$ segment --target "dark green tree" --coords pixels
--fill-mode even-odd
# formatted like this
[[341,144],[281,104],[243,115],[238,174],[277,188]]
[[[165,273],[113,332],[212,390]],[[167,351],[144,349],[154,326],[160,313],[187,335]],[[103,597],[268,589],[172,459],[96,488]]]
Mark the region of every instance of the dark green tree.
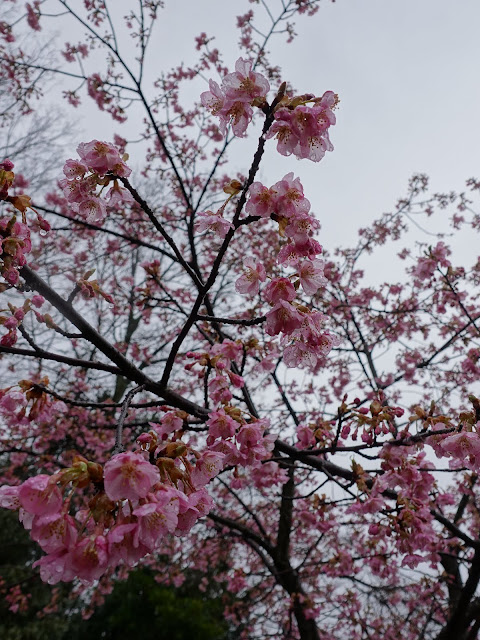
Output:
[[183,585],[177,589],[158,584],[154,578],[154,574],[147,569],[140,569],[132,572],[125,582],[117,582],[111,594],[107,596],[104,605],[97,609],[92,617],[85,621],[73,619],[68,635],[69,640],[99,639],[110,640],[189,640],[233,640],[239,637],[238,630],[232,630],[223,616],[223,598],[221,593],[201,592],[198,587],[199,578],[191,574]]
[[[33,543],[21,524],[16,513],[0,509],[0,639],[5,640],[62,640],[69,626],[69,616],[67,595],[71,586],[60,585],[53,593],[51,587],[41,582],[37,570],[32,568],[32,564],[40,555],[40,549]],[[21,605],[19,611],[12,611],[10,607],[16,603],[9,598],[15,589],[28,596],[25,609]],[[58,610],[46,616],[42,613],[44,608],[52,604],[52,595],[58,606]]]

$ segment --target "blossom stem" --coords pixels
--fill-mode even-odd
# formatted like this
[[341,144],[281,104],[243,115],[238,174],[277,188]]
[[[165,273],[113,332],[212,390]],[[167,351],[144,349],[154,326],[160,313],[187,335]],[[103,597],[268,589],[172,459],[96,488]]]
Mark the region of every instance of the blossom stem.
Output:
[[123,403],[121,412],[116,431],[115,445],[113,451],[113,455],[123,452],[124,448],[122,442],[123,427],[126,417],[129,406],[134,396],[145,389],[145,383],[134,388],[128,392]]

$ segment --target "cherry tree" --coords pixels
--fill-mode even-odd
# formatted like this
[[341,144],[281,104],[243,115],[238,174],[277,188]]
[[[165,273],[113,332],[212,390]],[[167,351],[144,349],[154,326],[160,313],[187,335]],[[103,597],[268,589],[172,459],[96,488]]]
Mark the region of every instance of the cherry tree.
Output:
[[[0,235],[2,388],[0,392],[2,480],[0,506],[13,510],[45,554],[36,563],[41,579],[52,586],[52,612],[59,582],[73,582],[72,597],[82,597],[87,615],[138,562],[153,569],[161,583],[181,585],[186,570],[201,570],[237,597],[228,599],[224,615],[248,638],[355,639],[476,639],[480,626],[480,556],[477,473],[480,466],[480,401],[473,393],[478,376],[480,308],[477,299],[480,263],[456,266],[446,238],[437,237],[418,252],[408,245],[411,220],[430,220],[437,210],[450,210],[453,231],[476,231],[480,221],[473,202],[480,184],[470,179],[465,193],[429,194],[427,177],[416,174],[396,209],[360,231],[357,244],[347,249],[322,248],[320,226],[300,180],[303,163],[319,163],[332,151],[339,99],[332,87],[307,87],[297,92],[269,58],[267,47],[272,37],[293,40],[296,20],[316,14],[318,0],[250,1],[237,19],[240,38],[235,66],[226,66],[211,34],[197,35],[195,62],[159,71],[155,24],[163,16],[163,3],[152,0],[116,4],[105,0],[17,2],[0,25],[2,82],[14,102],[17,120],[49,101],[42,82],[52,76],[62,78],[62,96],[73,109],[87,108],[91,101],[125,132],[102,140],[85,138],[72,148],[56,180],[32,190],[8,157],[0,165]],[[399,255],[405,266],[402,281],[370,286],[361,262],[381,245],[403,243]],[[260,178],[267,147],[292,159],[292,170],[269,181]],[[54,24],[70,35],[56,58],[50,50],[38,58]],[[27,587],[2,583],[0,588],[13,607],[27,606]],[[240,173],[232,153],[243,137],[252,143],[251,158]],[[29,40],[17,40],[29,28]]]

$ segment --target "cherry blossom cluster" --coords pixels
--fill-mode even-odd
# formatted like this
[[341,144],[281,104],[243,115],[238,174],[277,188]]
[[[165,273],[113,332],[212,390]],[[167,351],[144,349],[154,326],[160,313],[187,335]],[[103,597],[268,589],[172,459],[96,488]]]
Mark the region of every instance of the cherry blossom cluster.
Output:
[[[382,472],[373,480],[355,460],[352,465],[358,487],[366,498],[350,506],[347,511],[359,515],[375,517],[368,530],[372,546],[384,544],[385,539],[393,540],[399,552],[403,555],[402,566],[413,568],[426,560],[435,563],[440,561],[439,553],[444,551],[444,543],[433,526],[434,518],[432,507],[440,509],[456,504],[457,497],[448,491],[440,491],[431,472],[435,470],[435,466],[424,449],[425,445],[432,446],[437,458],[450,457],[450,468],[455,469],[469,468],[476,473],[480,470],[480,439],[475,412],[461,414],[461,428],[454,427],[446,416],[435,416],[427,414],[421,407],[415,407],[409,422],[422,420],[425,437],[412,439],[407,430],[398,434],[395,441],[384,444],[379,454]],[[392,418],[398,415],[398,408],[385,407],[375,400],[371,406],[372,417],[367,419],[369,424],[377,423],[376,434],[389,432],[380,427],[380,422],[386,422],[390,427]],[[367,418],[367,412],[359,408],[355,419]],[[392,509],[388,502],[396,496],[396,506]],[[364,441],[370,444],[374,441],[367,437]],[[400,444],[403,436],[406,444]],[[479,402],[472,396],[474,402]]]
[[[208,428],[207,445],[210,451],[222,453],[225,457],[224,463],[228,465],[258,468],[265,459],[269,458],[277,436],[267,433],[270,425],[268,419],[257,419],[230,405],[233,396],[231,388],[241,388],[245,385],[243,378],[232,371],[232,365],[242,353],[242,345],[236,342],[226,340],[222,343],[213,345],[208,352],[198,353],[189,352],[187,356],[194,358],[194,362],[186,365],[186,370],[192,370],[195,364],[200,366],[198,373],[200,379],[209,376],[207,385],[210,398],[218,407],[211,411],[207,423]],[[167,434],[179,428],[180,424],[175,427],[169,418]]]
[[31,423],[35,421],[39,423],[52,424],[57,416],[63,414],[66,410],[66,405],[61,401],[55,399],[45,390],[49,383],[49,378],[45,376],[41,378],[20,380],[17,384],[0,390],[0,414],[2,421],[10,427],[14,425],[18,428],[23,425],[30,428],[25,432],[26,436],[31,429]]
[[360,398],[354,398],[352,402],[348,403],[346,394],[337,410],[337,419],[329,420],[319,419],[308,424],[300,423],[296,428],[297,440],[297,446],[304,449],[317,446],[326,447],[334,446],[339,449],[345,446],[346,441],[356,442],[359,438],[364,444],[371,445],[378,443],[378,437],[391,435],[396,436],[398,431],[395,421],[404,414],[404,410],[397,406],[387,406],[384,395],[380,391],[368,407],[360,405]]
[[[428,438],[428,442],[433,448],[438,458],[446,457],[450,458],[450,467],[453,469],[466,467],[476,472],[480,472],[480,422],[473,425],[463,424],[461,431],[447,435],[433,435]],[[445,424],[442,422],[436,422],[431,429],[433,431],[441,431],[445,430]]]
[[197,218],[195,225],[195,230],[200,233],[204,231],[209,231],[221,238],[225,238],[229,230],[234,228],[233,224],[224,217],[226,207],[230,200],[241,191],[243,187],[242,183],[237,180],[232,180],[223,187],[223,191],[230,195],[225,201],[215,212],[210,210],[195,213]]
[[[15,285],[19,278],[19,269],[26,264],[26,256],[31,250],[31,241],[30,230],[27,224],[26,211],[31,207],[31,198],[24,194],[9,194],[10,189],[15,188],[15,175],[13,171],[14,163],[7,159],[0,163],[0,200],[10,204],[22,214],[22,222],[17,221],[16,215],[0,218],[0,273],[9,285]],[[38,229],[45,231],[50,229],[49,223],[36,212]]]
[[61,52],[62,56],[69,62],[74,62],[78,58],[75,56],[79,56],[83,59],[88,56],[88,46],[84,43],[78,43],[77,45],[73,45],[67,42],[65,44],[65,50]]
[[436,246],[430,249],[427,255],[418,259],[417,265],[412,270],[413,275],[419,280],[428,280],[432,278],[437,268],[440,266],[447,269],[451,264],[447,257],[451,252],[449,248],[442,242],[438,242]]
[[[433,526],[433,518],[429,506],[431,493],[436,485],[434,477],[429,471],[435,467],[428,459],[425,451],[416,451],[416,446],[397,446],[385,445],[380,453],[382,473],[374,482],[367,495],[367,499],[350,506],[347,511],[356,514],[379,514],[383,512],[384,516],[376,519],[369,527],[369,534],[373,544],[378,544],[387,537],[394,540],[399,552],[404,555],[402,565],[413,568],[426,559],[437,563],[439,558],[438,553],[441,543]],[[437,503],[444,506],[455,502],[455,498],[446,492],[437,498]],[[387,497],[389,490],[396,493],[396,508],[393,512],[388,508]],[[354,465],[359,487],[364,488],[363,469],[358,465]]]
[[352,413],[352,420],[347,420],[343,427],[341,434],[343,438],[351,437],[353,441],[357,441],[359,435],[362,442],[369,444],[373,444],[379,436],[385,436],[391,434],[395,435],[397,431],[395,423],[395,419],[403,416],[404,410],[400,407],[391,407],[386,405],[384,399],[383,394],[379,393],[377,398],[372,401],[368,407],[363,406],[354,409]]
[[34,312],[40,322],[41,315],[33,307],[39,308],[44,304],[44,299],[41,295],[36,295],[31,298],[33,299],[27,298],[20,309],[9,303],[9,316],[0,315],[0,325],[7,329],[7,333],[2,336],[0,340],[0,345],[7,346],[13,346],[17,340],[17,329],[22,323],[25,317],[30,311],[34,311]]
[[87,87],[88,95],[94,100],[101,111],[105,110],[109,112],[113,119],[119,122],[125,122],[127,118],[123,109],[114,99],[107,89],[107,83],[103,81],[101,77],[98,73],[94,73],[93,75],[87,78]]
[[228,406],[212,411],[207,422],[208,430],[207,444],[211,450],[225,455],[225,465],[246,467],[257,469],[263,468],[262,462],[270,457],[277,435],[268,433],[270,422],[266,419],[256,419],[249,416],[247,421],[239,411],[234,408]]
[[[63,171],[66,177],[59,182],[71,210],[78,214],[90,222],[100,223],[105,219],[107,212],[107,206],[112,207],[132,201],[132,197],[126,189],[121,186],[116,178],[127,178],[131,173],[131,169],[126,165],[127,155],[121,156],[119,150],[110,143],[94,140],[88,143],[83,143],[78,146],[77,151],[81,160],[69,159],[65,163]],[[112,186],[103,199],[103,189],[113,181]],[[101,189],[97,194],[97,186]]]
[[[336,120],[333,110],[338,103],[338,96],[331,91],[327,91],[319,98],[309,94],[282,101],[279,108],[275,111],[275,120],[266,135],[266,139],[277,138],[277,151],[284,156],[294,155],[299,159],[309,159],[318,163],[324,156],[326,151],[333,151],[333,146],[329,137],[329,127],[335,124]],[[307,105],[311,102],[312,106]]]
[[230,340],[226,340],[221,343],[212,345],[209,350],[201,353],[188,352],[187,356],[194,359],[195,361],[186,365],[185,369],[191,371],[196,363],[201,367],[198,373],[199,377],[204,378],[208,371],[208,388],[209,396],[216,405],[227,404],[232,400],[233,396],[230,390],[230,385],[240,390],[244,385],[244,381],[242,377],[232,371],[233,366],[242,354],[242,344]]
[[25,7],[27,12],[27,22],[31,29],[35,31],[40,31],[41,29],[39,20],[40,16],[40,4],[41,4],[40,0],[34,0],[33,7],[30,3],[26,3]]
[[18,281],[19,277],[19,269],[26,264],[26,259],[25,255],[31,251],[31,247],[30,232],[27,225],[18,221],[13,215],[10,219],[4,218],[0,218],[0,240],[1,244],[0,265],[0,272],[6,282],[11,285],[15,285]]
[[225,238],[225,237],[229,230],[234,228],[232,223],[223,217],[224,211],[224,207],[222,207],[215,212],[210,210],[203,212],[198,212],[197,215],[198,219],[195,224],[195,230],[200,233],[204,231],[208,231],[212,232],[220,238]]
[[[278,222],[280,235],[287,238],[277,256],[277,265],[295,270],[289,277],[272,277],[262,291],[262,296],[272,307],[266,314],[265,331],[270,336],[282,334],[283,340],[288,343],[284,351],[284,360],[288,367],[315,366],[319,358],[324,358],[339,341],[325,329],[326,316],[320,312],[310,310],[299,302],[295,302],[299,287],[308,297],[313,295],[328,282],[323,273],[324,262],[317,257],[323,249],[313,236],[320,224],[310,212],[310,202],[305,198],[301,181],[290,172],[270,188],[259,182],[254,182],[249,189],[249,198],[245,207],[246,213],[263,218],[271,218]],[[265,267],[248,258],[243,262],[246,270],[236,283],[236,288],[239,293],[253,296],[259,292],[260,284],[266,281]]]
[[[205,488],[206,484],[222,470],[225,456],[222,452],[206,451],[201,454],[180,442],[170,442],[162,447],[158,446],[158,437],[154,430],[138,437],[139,450],[115,454],[104,466],[79,456],[75,457],[71,466],[51,475],[39,474],[16,486],[0,486],[0,507],[19,511],[19,518],[32,537],[47,554],[34,564],[39,567],[42,580],[51,584],[76,578],[89,582],[98,579],[109,569],[121,563],[131,566],[144,556],[161,548],[165,536],[172,534],[179,536],[187,534],[199,517],[206,515],[213,504]],[[86,508],[78,509],[78,490],[88,500]],[[83,494],[86,488],[90,488],[93,495],[88,497]]]
[[231,123],[234,135],[238,137],[244,137],[248,126],[253,116],[252,106],[263,106],[266,96],[270,89],[269,81],[260,73],[254,72],[252,62],[239,57],[235,65],[235,72],[227,74],[223,78],[221,87],[213,80],[209,81],[210,90],[201,94],[201,103],[214,115],[219,117],[220,121],[219,127],[221,132],[225,136],[227,124]]
[[[318,163],[324,156],[326,151],[333,151],[333,146],[329,137],[329,128],[337,122],[333,111],[338,103],[338,96],[331,91],[326,91],[321,98],[310,94],[291,97],[279,94],[274,104],[274,121],[266,134],[266,139],[277,138],[277,152],[286,156],[293,154],[299,159],[306,158]],[[201,103],[214,115],[220,118],[219,129],[224,136],[227,125],[231,123],[233,134],[238,137],[243,137],[253,116],[253,105],[267,112],[268,108],[266,97],[270,89],[268,79],[260,73],[254,72],[252,62],[239,57],[235,66],[235,72],[226,74],[223,79],[221,88],[213,79],[209,81],[209,91],[201,93]]]

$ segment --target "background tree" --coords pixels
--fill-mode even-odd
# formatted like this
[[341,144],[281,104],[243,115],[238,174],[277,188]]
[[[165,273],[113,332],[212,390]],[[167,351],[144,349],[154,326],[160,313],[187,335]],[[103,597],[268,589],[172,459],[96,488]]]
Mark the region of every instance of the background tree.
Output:
[[[375,286],[366,284],[361,266],[370,253],[386,243],[408,241],[408,224],[450,207],[454,231],[478,228],[478,216],[471,205],[479,184],[470,180],[471,193],[428,195],[426,177],[415,175],[397,208],[362,231],[354,248],[323,252],[316,239],[319,228],[299,179],[290,173],[266,185],[258,180],[266,146],[276,147],[280,154],[318,162],[332,147],[329,136],[339,98],[330,90],[320,95],[293,91],[267,56],[267,43],[276,32],[293,38],[295,14],[315,14],[319,2],[298,1],[252,4],[238,20],[241,38],[235,71],[226,67],[206,33],[197,38],[198,59],[150,78],[148,52],[161,2],[129,3],[125,19],[103,0],[78,6],[53,2],[25,4],[25,18],[40,44],[48,19],[54,18],[79,39],[62,50],[63,59],[77,68],[34,62],[11,41],[23,20],[3,28],[2,71],[21,112],[33,107],[31,86],[38,91],[47,72],[70,80],[63,93],[73,107],[87,94],[118,123],[129,117],[137,147],[116,135],[113,144],[96,141],[80,144],[77,157],[66,161],[63,181],[32,206],[14,187],[11,162],[3,161],[0,181],[5,210],[1,223],[4,312],[0,349],[9,379],[0,400],[4,430],[2,506],[16,510],[46,554],[38,564],[46,582],[74,581],[73,592],[93,609],[138,560],[147,563],[160,583],[179,584],[193,570],[222,583],[238,598],[226,603],[225,615],[245,638],[398,638],[475,638],[478,633],[478,536],[477,483],[480,405],[471,388],[478,378],[478,266],[455,265],[445,239],[435,237],[416,258],[407,246],[401,250],[408,278]],[[228,161],[229,148],[248,132],[257,140],[246,171]],[[124,148],[133,149],[142,171],[132,171]]]

